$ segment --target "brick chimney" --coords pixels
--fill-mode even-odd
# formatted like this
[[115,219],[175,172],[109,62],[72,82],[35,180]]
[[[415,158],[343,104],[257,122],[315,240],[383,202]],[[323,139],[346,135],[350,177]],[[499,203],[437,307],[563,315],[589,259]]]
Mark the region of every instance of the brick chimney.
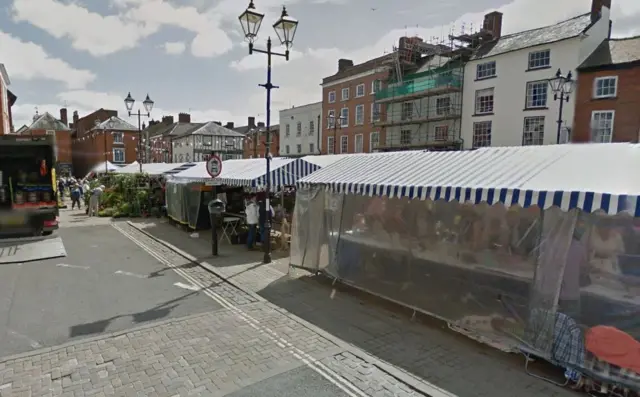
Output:
[[248,127],[251,128],[255,127],[255,117],[250,116],[249,118],[248,116]]
[[497,39],[501,37],[501,34],[503,15],[501,12],[495,11],[485,15],[483,25],[483,29],[492,33],[494,39]]
[[60,121],[66,126],[68,126],[68,120],[67,109],[65,108],[61,108],[60,111]]
[[174,123],[174,119],[173,116],[163,116],[162,119],[162,123],[167,125],[172,124]]
[[179,113],[178,118],[178,122],[183,123],[190,123],[191,121],[191,119],[190,114],[186,113]]
[[222,123],[219,121],[214,121],[213,123],[219,126],[222,126]]
[[79,112],[75,111],[73,113],[73,123],[75,127],[76,125],[76,129],[77,128],[79,117],[78,113]]
[[349,68],[354,66],[354,64],[352,60],[348,59],[339,59],[338,62],[338,72],[341,72]]
[[225,124],[225,128],[229,129],[233,129],[234,127],[234,122],[228,122]]
[[600,18],[602,7],[606,7],[611,10],[611,0],[592,0],[591,11],[591,18],[592,22],[594,22]]
[[262,128],[266,127],[265,126],[265,123],[263,122],[258,122],[257,125],[257,127]]

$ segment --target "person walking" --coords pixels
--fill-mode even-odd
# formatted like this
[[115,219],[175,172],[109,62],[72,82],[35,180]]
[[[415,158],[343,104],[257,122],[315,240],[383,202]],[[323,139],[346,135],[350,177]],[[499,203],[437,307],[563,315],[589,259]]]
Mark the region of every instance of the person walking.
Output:
[[90,201],[89,206],[89,211],[88,215],[91,217],[92,216],[96,216],[98,215],[99,207],[99,201],[105,188],[103,184],[100,186],[95,188],[91,193]]
[[72,202],[71,209],[74,210],[77,204],[78,209],[81,209],[82,205],[80,200],[82,195],[82,191],[80,186],[76,183],[71,188],[71,198]]
[[246,220],[248,227],[247,246],[249,250],[253,249],[256,241],[257,236],[257,232],[259,220],[259,212],[258,207],[255,200],[255,197],[251,197],[247,203],[245,209]]

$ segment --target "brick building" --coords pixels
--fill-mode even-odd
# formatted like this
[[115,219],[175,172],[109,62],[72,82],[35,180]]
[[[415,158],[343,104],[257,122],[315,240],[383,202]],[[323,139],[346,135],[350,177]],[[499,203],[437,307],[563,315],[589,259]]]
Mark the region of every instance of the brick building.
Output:
[[[106,161],[116,164],[126,164],[136,161],[139,142],[139,135],[138,128],[123,120],[118,117],[118,111],[101,108],[81,118],[75,110],[71,126],[73,130],[73,155],[74,173],[78,176],[84,176],[95,166]],[[66,108],[64,116],[66,120]]]
[[60,109],[61,119],[57,119],[46,111],[43,115],[36,114],[33,119],[33,123],[25,129],[20,129],[20,135],[42,136],[47,135],[52,135],[56,137],[57,155],[57,161],[56,165],[58,173],[63,174],[73,174],[73,167],[72,138],[72,132],[67,124],[66,113],[66,109]]
[[[262,122],[258,122],[256,127],[248,130],[245,134],[243,149],[243,158],[264,158],[266,153],[266,147],[267,137],[265,124]],[[269,134],[271,140],[270,147],[270,153],[272,157],[278,157],[280,150],[280,142],[279,125],[272,125]]]
[[338,60],[338,73],[323,79],[322,86],[323,96],[322,103],[323,115],[325,119],[322,123],[324,127],[322,147],[322,154],[372,152],[384,138],[380,134],[380,129],[374,126],[374,122],[384,118],[384,112],[381,105],[374,103],[375,93],[383,88],[382,83],[388,76],[389,66],[392,55],[388,54],[354,66],[353,60],[343,59]]
[[207,123],[192,123],[190,114],[186,113],[178,113],[178,121],[174,121],[174,116],[163,116],[161,121],[153,120],[150,121],[148,127],[144,129],[144,134],[149,137],[150,153],[150,162],[174,162],[173,149],[173,141],[175,138],[194,131],[204,126]]
[[576,96],[576,109],[571,138],[573,142],[638,142],[640,133],[640,36],[627,38],[610,39],[603,42],[597,49],[578,69]]

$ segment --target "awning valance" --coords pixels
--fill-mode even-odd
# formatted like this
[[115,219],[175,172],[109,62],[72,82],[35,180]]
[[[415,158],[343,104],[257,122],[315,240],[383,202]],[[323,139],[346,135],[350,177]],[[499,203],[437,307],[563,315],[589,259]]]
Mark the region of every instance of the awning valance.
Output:
[[572,144],[560,145],[495,148],[487,148],[471,151],[443,152],[401,152],[348,156],[300,180],[299,185],[324,185],[327,189],[338,192],[374,196],[400,197],[493,204],[499,202],[508,206],[517,205],[524,207],[535,206],[546,208],[557,206],[565,210],[579,208],[587,212],[602,210],[610,214],[628,212],[640,217],[640,178],[636,175],[640,167],[640,145],[626,144]]
[[[196,163],[142,163],[142,173],[154,176],[173,173],[174,171],[179,172],[192,167]],[[137,161],[126,166],[116,170],[115,172],[119,174],[135,174],[140,173],[140,165]]]

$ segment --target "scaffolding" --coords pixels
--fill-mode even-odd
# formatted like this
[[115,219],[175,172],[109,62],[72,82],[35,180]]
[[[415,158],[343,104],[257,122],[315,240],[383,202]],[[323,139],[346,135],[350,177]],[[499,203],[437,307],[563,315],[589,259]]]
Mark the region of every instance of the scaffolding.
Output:
[[462,105],[462,93],[465,65],[479,45],[493,39],[493,34],[485,28],[477,32],[463,28],[456,36],[452,30],[447,38],[431,38],[428,43],[418,36],[400,38],[398,46],[394,47],[392,56],[386,58],[386,63],[382,65],[388,72],[387,78],[381,82],[381,88],[376,93],[373,113],[374,125],[380,128],[381,136],[377,151],[416,150],[420,149],[437,150],[458,150],[462,148],[461,127]]

